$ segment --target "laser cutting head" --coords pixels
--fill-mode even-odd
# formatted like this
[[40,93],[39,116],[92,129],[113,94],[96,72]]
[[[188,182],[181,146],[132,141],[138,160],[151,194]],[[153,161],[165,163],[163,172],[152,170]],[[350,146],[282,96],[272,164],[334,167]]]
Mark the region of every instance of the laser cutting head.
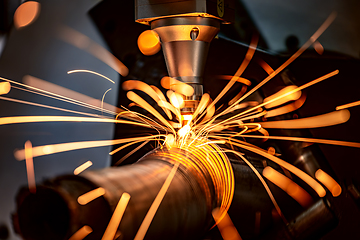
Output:
[[[225,5],[224,0],[211,1],[209,0],[176,1],[162,0],[136,0],[136,21],[142,23],[150,25],[152,29],[159,35],[166,63],[169,76],[173,80],[174,86],[178,80],[191,86],[195,90],[191,96],[183,95],[184,103],[180,110],[182,115],[192,114],[195,110],[203,94],[203,76],[205,64],[210,43],[220,30],[220,24],[231,22],[234,15],[234,11],[232,7],[232,1],[228,0]],[[170,80],[170,90],[172,85]]]

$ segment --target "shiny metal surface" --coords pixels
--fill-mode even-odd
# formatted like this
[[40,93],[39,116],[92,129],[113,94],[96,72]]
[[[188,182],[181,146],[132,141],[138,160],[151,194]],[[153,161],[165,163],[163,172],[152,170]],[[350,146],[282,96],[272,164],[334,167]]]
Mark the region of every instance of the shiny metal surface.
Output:
[[160,38],[169,76],[176,79],[189,84],[194,88],[194,95],[185,98],[185,106],[181,110],[183,113],[194,112],[197,105],[200,100],[203,93],[202,85],[203,81],[203,75],[209,47],[210,43],[219,31],[220,29],[220,21],[217,19],[198,17],[173,17],[168,18],[164,18],[153,21],[151,24],[152,29],[157,32]]

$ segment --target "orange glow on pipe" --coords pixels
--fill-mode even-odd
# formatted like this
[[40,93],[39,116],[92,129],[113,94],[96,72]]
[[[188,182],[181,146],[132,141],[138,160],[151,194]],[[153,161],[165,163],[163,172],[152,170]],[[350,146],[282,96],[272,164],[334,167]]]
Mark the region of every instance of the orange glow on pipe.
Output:
[[262,127],[267,128],[273,128],[292,129],[315,128],[335,125],[343,123],[348,121],[350,117],[350,113],[349,111],[345,109],[345,110],[336,111],[312,117],[305,118],[299,119],[288,120],[276,121],[272,121],[264,122],[260,123]]
[[36,186],[34,169],[33,158],[32,148],[32,144],[30,141],[26,141],[25,146],[25,150],[24,148],[25,153],[26,163],[27,174],[28,182],[28,186],[31,193],[35,193],[36,191]]
[[129,201],[131,197],[129,193],[124,192],[121,197],[116,207],[109,223],[101,240],[113,240],[117,231],[118,227],[120,223]]
[[327,173],[320,169],[319,169],[315,172],[315,176],[317,180],[318,180],[326,186],[335,198],[341,194],[342,190],[341,186],[329,175]]
[[100,187],[99,188],[92,190],[80,196],[79,196],[77,200],[80,205],[85,205],[97,198],[105,194],[105,189],[104,189]]
[[224,240],[242,240],[241,236],[240,235],[235,227],[228,214],[226,213],[223,217],[222,211],[221,211],[217,208],[213,210],[212,213],[214,219],[217,224],[219,230]]
[[[286,95],[291,91],[297,89],[297,86],[293,85],[292,85],[285,87],[276,93],[264,99],[265,107],[266,108],[270,108],[278,106],[287,102],[299,99],[301,95],[301,91],[299,91]],[[281,98],[268,104],[265,103],[269,101],[278,97],[282,95],[284,95],[285,96]]]
[[160,190],[151,206],[146,215],[134,239],[135,240],[143,240],[152,221],[154,216],[158,209],[173,179],[178,168],[180,163],[176,162],[178,163],[175,163],[172,169],[164,183]]
[[31,1],[27,1],[19,6],[16,11],[14,15],[14,24],[17,29],[27,26],[35,21],[39,15],[40,11],[40,6],[41,6],[39,2]]
[[144,55],[153,55],[157,53],[161,48],[161,46],[158,34],[155,31],[151,30],[146,30],[139,35],[137,42],[139,49]]
[[74,170],[74,175],[77,175],[84,171],[88,168],[94,164],[90,161],[88,161],[84,163],[78,167]]
[[309,206],[311,204],[312,200],[311,196],[302,188],[297,184],[271,167],[268,166],[264,168],[263,172],[263,176],[283,190],[289,195],[296,200],[299,204],[305,208]]
[[85,225],[72,235],[69,239],[70,240],[82,240],[93,231],[92,228],[86,225]]
[[0,95],[6,94],[10,92],[9,91],[11,90],[11,84],[8,82],[1,82],[0,85]]

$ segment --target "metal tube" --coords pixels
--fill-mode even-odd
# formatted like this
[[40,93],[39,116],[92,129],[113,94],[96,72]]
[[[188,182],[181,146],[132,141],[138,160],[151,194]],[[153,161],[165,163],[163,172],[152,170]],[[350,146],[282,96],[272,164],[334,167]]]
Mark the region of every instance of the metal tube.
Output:
[[[122,234],[122,239],[133,239],[151,205],[172,168],[174,161],[174,154],[183,159],[196,157],[188,153],[178,150],[172,150],[170,154],[160,154],[163,150],[157,150],[145,156],[135,164],[116,168],[109,168],[96,171],[88,171],[78,176],[62,176],[46,182],[37,188],[36,195],[23,189],[19,194],[17,199],[18,209],[16,218],[19,231],[24,239],[67,239],[79,229],[85,225],[90,226],[94,231],[85,239],[100,239],[122,194],[126,192],[130,194],[131,198],[118,229],[118,234]],[[217,206],[219,194],[215,194],[214,186],[207,171],[199,171],[180,165],[144,239],[157,239],[166,237],[166,239],[199,239],[212,225],[211,210]],[[85,205],[77,204],[77,198],[83,194],[99,187],[104,187],[106,194]]]

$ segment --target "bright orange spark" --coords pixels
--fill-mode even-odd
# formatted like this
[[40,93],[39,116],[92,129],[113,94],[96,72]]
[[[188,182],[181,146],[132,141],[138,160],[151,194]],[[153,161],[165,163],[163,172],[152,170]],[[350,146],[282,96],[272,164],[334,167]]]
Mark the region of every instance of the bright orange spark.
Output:
[[0,125],[14,124],[23,123],[47,122],[87,122],[108,123],[114,123],[131,124],[146,127],[148,126],[145,124],[134,122],[133,121],[119,120],[107,118],[82,117],[64,116],[15,116],[13,117],[4,117],[0,118]]
[[163,88],[171,90],[177,93],[182,94],[186,96],[191,96],[194,94],[194,90],[193,87],[188,84],[185,83],[178,80],[177,79],[165,76],[161,80],[161,85]]
[[36,191],[36,186],[34,168],[33,159],[32,148],[32,144],[30,141],[26,141],[25,146],[25,150],[24,148],[25,153],[26,163],[27,174],[28,182],[28,186],[31,193],[35,193]]
[[179,166],[179,162],[175,163],[172,169],[164,183],[160,190],[151,206],[146,215],[134,239],[135,240],[143,240],[152,221],[154,216],[158,209],[172,181]]
[[0,95],[1,95],[9,93],[10,89],[11,91],[11,86],[9,82],[1,82],[0,85]]
[[[52,95],[63,99],[82,104],[94,109],[98,109],[100,111],[104,111],[101,107],[101,101],[99,100],[77,92],[63,87],[41,79],[31,76],[27,75],[23,77],[23,82],[27,84],[26,87]],[[115,115],[119,112],[124,111],[112,105],[105,103],[103,108],[108,112]]]
[[343,146],[360,148],[360,143],[356,142],[352,142],[333,140],[322,139],[306,138],[296,137],[276,136],[265,136],[267,137],[256,135],[241,135],[241,137],[250,138],[263,138],[280,140],[291,141],[296,141],[313,143],[317,143],[333,145]]
[[225,215],[224,216],[221,210],[217,208],[212,211],[212,213],[213,217],[224,240],[242,240],[241,236],[240,235],[235,227],[228,214],[227,215],[227,211]]
[[69,239],[70,240],[82,240],[87,236],[93,231],[91,227],[86,225],[85,225],[72,235]]
[[285,95],[289,92],[297,88],[298,87],[294,85],[290,85],[285,87],[276,93],[264,99],[264,103],[268,102],[273,99],[278,97],[279,96],[283,95],[285,96],[281,98],[268,104],[265,104],[265,108],[272,108],[283,104],[290,101],[297,100],[301,97],[301,91],[298,91],[288,95]]
[[292,129],[315,128],[335,125],[347,122],[348,121],[350,117],[350,113],[349,111],[345,109],[346,110],[342,110],[331,112],[329,113],[307,118],[287,120],[275,121],[271,121],[259,123],[262,127],[267,128],[273,128]]
[[88,168],[94,164],[90,161],[88,161],[84,163],[78,167],[74,170],[74,175],[77,175],[84,171]]
[[165,118],[155,110],[152,106],[139,96],[135,93],[131,91],[130,90],[127,94],[128,99],[138,104],[154,116],[161,122],[166,126],[169,127],[175,134],[175,130],[173,128]]
[[103,109],[104,102],[105,96],[108,92],[112,90],[112,88],[110,88],[106,91],[105,92],[102,97],[101,104],[101,109]]
[[35,21],[39,15],[41,6],[39,2],[33,1],[27,1],[19,6],[16,10],[14,16],[14,24],[17,29],[27,26]]
[[275,199],[270,189],[265,181],[261,175],[253,165],[241,154],[235,151],[230,151],[238,156],[249,166],[256,175],[263,185],[276,209],[278,213],[281,217],[285,224],[287,224],[288,223]]
[[161,48],[161,46],[158,34],[155,31],[151,30],[146,30],[139,35],[137,42],[139,49],[144,55],[153,55],[157,53]]
[[297,184],[290,179],[280,173],[274,169],[269,166],[268,166],[264,168],[263,173],[264,177],[265,177],[283,190],[289,195],[293,198],[301,205],[305,208],[309,206],[312,201],[312,199],[310,195],[302,188]]
[[313,44],[313,46],[316,52],[320,55],[322,55],[324,51],[324,47],[322,45],[319,41],[315,41]]
[[131,197],[129,193],[124,192],[121,197],[116,207],[108,225],[103,236],[101,240],[113,240],[117,231],[118,227],[120,223],[129,201]]
[[82,70],[78,69],[80,70],[72,70],[67,72],[67,74],[77,73],[80,72],[84,72],[94,74],[99,76],[113,83],[114,85],[115,83],[115,82],[109,78],[101,74],[94,71],[88,70]]
[[267,63],[263,60],[261,59],[260,59],[257,61],[258,63],[269,75],[273,73],[274,71],[272,67]]
[[[57,144],[47,145],[35,147],[32,148],[33,152],[33,157],[37,157],[47,155],[63,152],[82,149],[92,148],[97,147],[110,146],[134,141],[143,139],[144,140],[155,137],[151,136],[146,136],[144,137],[126,138],[124,139],[110,140],[90,141],[72,142]],[[24,150],[17,150],[14,154],[15,158],[20,161],[25,159],[25,154]],[[157,135],[157,137],[166,137],[166,135]]]
[[[135,80],[127,80],[129,81],[125,81],[122,85],[122,87],[125,91],[134,90],[134,89],[139,90],[144,92],[151,97],[154,101],[158,103],[160,101],[166,101],[165,97],[164,96],[161,91],[153,86],[149,86],[149,85],[141,81]],[[167,108],[163,107],[162,108],[167,115],[170,120],[172,119],[172,116],[170,112]]]
[[247,52],[243,61],[237,71],[234,75],[230,81],[224,88],[210,105],[209,107],[210,109],[212,105],[215,105],[236,82],[237,80],[245,70],[250,62],[255,52],[258,41],[258,39],[259,38],[255,37],[252,39]]
[[314,43],[317,39],[329,26],[334,20],[336,18],[336,14],[337,13],[333,12],[310,38],[304,45],[287,60],[279,67],[261,82],[242,97],[236,102],[233,104],[236,104],[242,101],[261,87],[269,81],[288,66],[291,63],[296,59],[310,46]]
[[105,189],[104,189],[100,187],[99,188],[92,190],[80,196],[79,196],[77,200],[80,205],[85,205],[97,198],[105,194]]
[[273,110],[267,111],[265,118],[268,118],[281,115],[284,114],[294,111],[298,109],[304,104],[306,99],[306,95],[304,93],[300,98],[292,103],[286,105],[282,107],[277,108]]
[[48,105],[40,104],[32,102],[15,99],[5,97],[1,97],[0,95],[0,99],[3,100],[24,104],[41,107],[51,109],[57,110],[65,112],[69,112],[78,114],[82,115],[95,117],[99,118],[101,116],[99,115],[93,114],[77,111],[75,111],[67,109],[55,107]]
[[357,102],[354,102],[346,104],[339,106],[336,107],[336,110],[340,110],[356,106],[360,105],[360,101],[355,101]]
[[315,173],[315,175],[316,179],[317,179],[327,187],[334,197],[336,197],[340,195],[342,191],[341,186],[328,174],[322,170],[320,169],[318,169]]

